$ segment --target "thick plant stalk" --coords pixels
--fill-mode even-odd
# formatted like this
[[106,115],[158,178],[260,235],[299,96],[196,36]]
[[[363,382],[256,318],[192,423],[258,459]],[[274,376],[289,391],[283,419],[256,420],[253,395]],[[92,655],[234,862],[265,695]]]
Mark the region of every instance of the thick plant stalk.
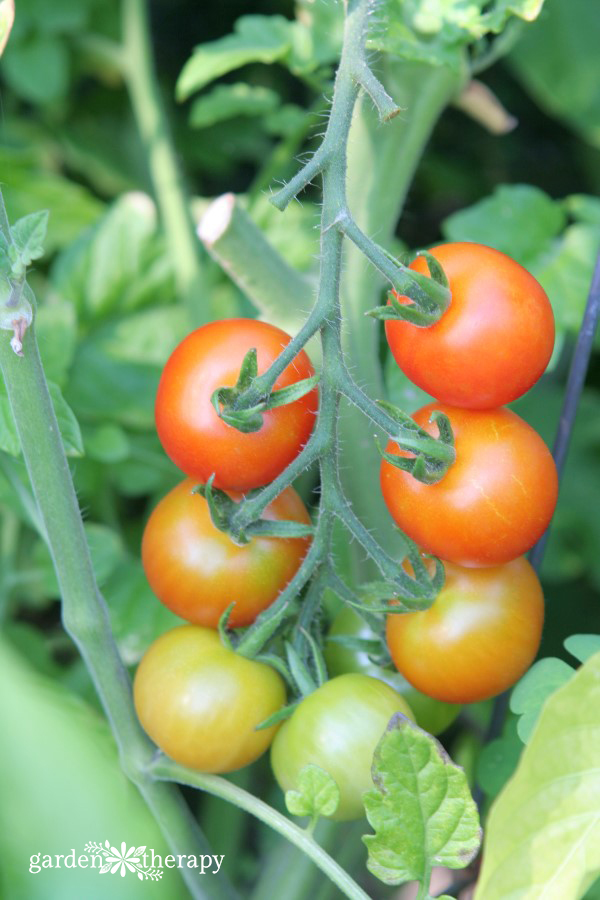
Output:
[[188,200],[183,189],[167,118],[165,114],[152,58],[146,0],[122,0],[123,64],[125,78],[131,98],[133,110],[148,158],[151,177],[163,223],[170,256],[173,261],[178,289],[187,307],[192,325],[197,326],[216,317],[219,312],[211,307],[210,292],[203,289],[204,273]]
[[[106,606],[97,586],[72,480],[38,351],[33,325],[26,332],[23,343],[23,358],[17,357],[10,346],[8,332],[0,332],[0,364],[32,487],[46,533],[61,593],[63,624],[85,661],[111,724],[118,747],[123,770],[136,785],[149,806],[174,853],[187,855],[210,854],[210,848],[176,787],[155,782],[145,771],[156,749],[140,728],[133,706],[130,683],[112,636]],[[234,895],[224,879],[199,882],[196,872],[183,868],[181,872],[194,898],[213,898],[223,900]]]

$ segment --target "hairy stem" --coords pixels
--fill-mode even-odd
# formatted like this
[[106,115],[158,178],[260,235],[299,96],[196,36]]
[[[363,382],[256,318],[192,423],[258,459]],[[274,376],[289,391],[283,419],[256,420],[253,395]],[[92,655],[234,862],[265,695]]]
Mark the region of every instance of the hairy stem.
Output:
[[[0,340],[0,364],[33,491],[61,590],[63,623],[86,663],[113,729],[124,771],[136,785],[152,811],[172,850],[184,854],[210,853],[207,843],[177,789],[155,783],[144,771],[155,749],[140,727],[133,706],[129,678],[121,660],[112,635],[105,603],[97,587],[78,505],[56,418],[48,390],[32,325],[25,334],[22,359],[13,353],[6,335]],[[208,890],[200,886],[195,873],[181,869],[192,896],[223,898],[233,896],[223,880],[208,883]]]

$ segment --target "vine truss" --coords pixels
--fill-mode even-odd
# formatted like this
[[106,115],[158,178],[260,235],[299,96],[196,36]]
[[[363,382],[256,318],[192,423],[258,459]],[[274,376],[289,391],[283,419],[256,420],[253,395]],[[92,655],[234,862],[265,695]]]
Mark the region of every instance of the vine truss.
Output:
[[[311,580],[293,631],[291,646],[301,662],[311,655],[320,681],[311,626],[320,608],[323,591],[328,588],[350,605],[360,608],[366,616],[379,612],[409,612],[430,607],[443,582],[443,568],[438,562],[432,576],[413,545],[408,551],[414,577],[386,553],[354,513],[342,489],[338,468],[338,411],[342,397],[360,409],[371,422],[390,436],[404,454],[391,456],[392,463],[411,472],[418,479],[431,484],[441,479],[455,459],[452,430],[445,415],[435,414],[439,437],[433,438],[402,411],[386,403],[373,401],[353,379],[344,361],[341,332],[340,280],[344,237],[352,241],[391,284],[390,305],[369,312],[379,318],[403,318],[422,327],[435,323],[449,305],[450,291],[442,269],[431,268],[431,278],[413,272],[364,234],[353,219],[346,201],[346,149],[354,106],[361,89],[369,94],[384,124],[401,111],[365,62],[365,39],[372,0],[346,0],[344,40],[328,124],[320,147],[298,173],[271,200],[281,212],[318,174],[322,177],[323,199],[321,224],[320,273],[316,302],[306,321],[267,372],[248,378],[248,359],[235,389],[217,391],[213,403],[222,419],[242,431],[254,430],[259,412],[279,404],[272,390],[278,377],[317,331],[322,341],[323,363],[320,378],[320,407],[316,428],[297,458],[273,482],[226,509],[226,499],[209,484],[205,491],[215,523],[242,544],[252,533],[274,534],[261,516],[266,507],[309,466],[319,463],[321,480],[321,498],[312,543],[298,571],[274,603],[241,635],[236,651],[254,657],[296,608],[295,599]],[[331,552],[334,525],[337,518],[377,565],[383,580],[369,585],[362,600],[336,573]],[[410,302],[399,304],[394,294],[408,297]],[[283,536],[282,523],[277,523],[277,536]],[[298,536],[291,529],[287,536]]]

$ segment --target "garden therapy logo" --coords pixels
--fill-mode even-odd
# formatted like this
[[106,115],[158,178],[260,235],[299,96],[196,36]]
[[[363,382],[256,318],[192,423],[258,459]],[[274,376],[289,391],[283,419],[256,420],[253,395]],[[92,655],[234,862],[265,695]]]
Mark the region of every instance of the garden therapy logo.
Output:
[[137,848],[131,847],[128,851],[125,842],[121,843],[121,853],[114,847],[110,846],[107,839],[103,845],[89,841],[84,848],[85,853],[103,856],[105,860],[99,871],[103,874],[109,873],[114,874],[118,872],[124,877],[128,871],[137,875],[140,880],[159,880],[163,874],[162,867],[146,866],[145,861],[147,857],[145,845]]
[[124,878],[128,873],[135,874],[142,881],[146,880],[159,881],[162,877],[164,868],[180,868],[198,869],[200,875],[219,873],[225,855],[168,855],[163,857],[145,846],[127,848],[127,844],[123,841],[119,850],[105,839],[104,844],[97,842],[87,842],[84,847],[84,853],[77,856],[74,847],[68,854],[34,854],[30,857],[29,872],[38,875],[43,869],[56,868],[88,868],[95,869],[101,874],[119,874]]

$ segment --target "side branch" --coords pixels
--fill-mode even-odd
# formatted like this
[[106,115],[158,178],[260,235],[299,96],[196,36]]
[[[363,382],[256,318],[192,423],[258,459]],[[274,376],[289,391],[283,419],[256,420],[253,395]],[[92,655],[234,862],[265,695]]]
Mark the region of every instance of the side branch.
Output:
[[282,212],[288,205],[318,174],[322,173],[327,165],[329,157],[329,153],[325,142],[323,142],[312,157],[288,183],[270,198],[271,203]]
[[379,117],[382,124],[386,123],[399,114],[402,110],[389,95],[379,80],[375,76],[370,68],[363,59],[359,59],[353,67],[352,74],[355,81],[370,97],[378,111]]

